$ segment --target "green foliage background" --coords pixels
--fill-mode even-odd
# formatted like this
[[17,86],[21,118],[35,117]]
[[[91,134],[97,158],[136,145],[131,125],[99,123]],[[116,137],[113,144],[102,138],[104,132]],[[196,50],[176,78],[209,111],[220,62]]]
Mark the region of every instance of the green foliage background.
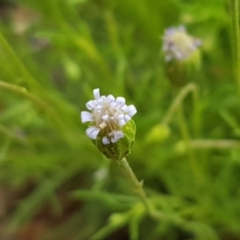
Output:
[[[49,229],[34,239],[129,239],[133,240],[140,239],[240,239],[240,189],[240,141],[240,101],[232,74],[230,18],[226,0],[171,0],[167,1],[147,0],[50,0],[2,1],[0,28],[0,177],[1,187],[12,203],[7,209],[4,218],[4,235],[16,237],[20,229],[34,222],[39,213],[47,208],[52,220],[48,223]],[[80,111],[85,110],[85,103],[92,98],[93,88],[101,88],[101,93],[125,97],[128,104],[133,103],[139,112],[134,117],[137,128],[136,143],[128,159],[137,176],[142,179],[150,200],[162,214],[162,219],[157,221],[149,217],[116,163],[105,158],[85,135],[85,126],[81,124],[79,117]],[[189,33],[202,39],[202,65],[200,70],[192,74],[180,88],[168,81],[161,49],[164,29],[185,24]],[[186,95],[166,126],[162,123],[175,99],[187,86],[194,90]],[[78,206],[66,217],[66,205]]]

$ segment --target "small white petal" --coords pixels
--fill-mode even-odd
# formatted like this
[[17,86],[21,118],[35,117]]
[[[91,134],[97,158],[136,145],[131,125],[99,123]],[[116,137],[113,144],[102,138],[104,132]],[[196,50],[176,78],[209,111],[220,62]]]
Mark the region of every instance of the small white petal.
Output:
[[112,139],[111,137],[111,142],[114,143],[116,143],[119,139],[114,137]]
[[91,122],[93,122],[94,121],[92,113],[90,113],[86,111],[82,111],[81,114],[81,119],[82,123]]
[[102,106],[101,105],[97,105],[95,108],[96,110],[100,110],[101,111],[102,110]]
[[117,104],[114,100],[113,102],[109,103],[109,106],[113,107],[113,108],[117,106]]
[[109,137],[108,139],[105,135],[102,139],[102,143],[105,145],[109,144],[110,142]]
[[120,113],[122,114],[118,114],[118,118],[119,120],[124,119],[124,114]]
[[124,119],[126,123],[132,118],[128,115],[125,115]]
[[120,119],[118,123],[120,127],[124,126],[126,124],[125,120],[122,119],[121,121]]
[[116,101],[117,105],[121,107],[122,106],[125,104],[125,98],[121,97],[117,97]]
[[104,102],[108,99],[107,98],[106,96],[101,96],[100,100],[101,98],[102,100],[102,102]]
[[134,105],[130,105],[128,108],[127,114],[131,117],[137,113],[137,111]]
[[96,100],[100,99],[100,90],[98,89],[94,89],[93,92],[93,94]]
[[113,133],[116,138],[120,138],[124,137],[124,135],[122,131],[120,130],[116,130],[114,131],[113,132]]
[[128,106],[126,105],[122,106],[121,109],[125,112],[129,111],[128,110]]
[[108,103],[110,103],[114,101],[115,101],[115,97],[112,95],[108,95],[107,98]]
[[96,126],[92,126],[90,127],[86,130],[86,132],[87,136],[92,139],[96,139],[99,132],[100,132],[100,128],[94,127]]
[[103,101],[103,100],[102,96],[101,98],[97,99],[97,103],[98,105],[102,105]]
[[119,131],[114,131],[110,134],[114,136],[111,138],[111,142],[114,143],[118,141],[120,139],[124,137],[124,135],[122,131],[118,130]]
[[91,100],[87,102],[86,105],[87,109],[90,110],[94,109],[96,106],[96,101],[95,100]]
[[123,132],[122,131],[118,131],[118,133],[117,133],[119,138],[123,138],[124,136]]
[[108,115],[103,115],[102,118],[103,121],[108,121],[109,117]]

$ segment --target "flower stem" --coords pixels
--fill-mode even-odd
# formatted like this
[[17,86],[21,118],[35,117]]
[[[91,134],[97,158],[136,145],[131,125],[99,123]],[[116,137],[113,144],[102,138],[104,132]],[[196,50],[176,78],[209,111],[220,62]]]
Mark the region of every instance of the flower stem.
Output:
[[239,24],[239,0],[229,0],[230,16],[231,20],[232,36],[232,40],[233,62],[234,66],[233,67],[234,76],[237,86],[239,97],[240,95],[240,43]]
[[194,103],[195,103],[198,97],[198,91],[196,85],[193,83],[189,83],[181,90],[172,103],[167,113],[161,123],[165,125],[168,125],[171,120],[172,119],[174,114],[181,104],[188,94],[192,92],[193,94]]
[[182,105],[180,105],[178,109],[178,118],[180,130],[184,141],[185,141],[186,146],[189,158],[189,160],[190,166],[195,178],[196,184],[196,186],[199,188],[196,190],[199,190],[200,184],[201,186],[204,178],[203,175],[203,173],[196,159],[194,152],[190,143],[190,141],[191,137],[187,126],[186,121],[184,117]]
[[133,186],[136,194],[139,196],[145,207],[149,215],[154,218],[159,219],[161,218],[161,214],[155,210],[148,200],[147,197],[147,196],[143,188],[143,181],[139,181],[133,171],[128,162],[126,158],[124,158],[122,159],[117,161],[124,173]]
[[177,96],[176,96],[167,112],[165,116],[161,122],[161,124],[166,125],[168,125],[173,118],[173,117],[175,113],[181,105],[184,100],[188,95],[188,94],[192,93],[193,97],[193,106],[194,104],[193,111],[193,124],[194,136],[197,136],[199,131],[197,121],[198,121],[197,110],[198,91],[198,90],[197,86],[193,83],[189,83],[183,88],[181,90]]

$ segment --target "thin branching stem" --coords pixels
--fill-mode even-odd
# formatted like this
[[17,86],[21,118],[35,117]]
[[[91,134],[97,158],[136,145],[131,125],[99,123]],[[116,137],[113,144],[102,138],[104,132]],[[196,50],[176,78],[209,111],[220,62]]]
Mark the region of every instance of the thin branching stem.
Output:
[[212,139],[191,139],[190,142],[191,148],[196,149],[220,149],[218,150],[226,149],[230,149],[234,148],[235,149],[239,149],[240,147],[240,141],[228,139],[218,139],[220,140]]

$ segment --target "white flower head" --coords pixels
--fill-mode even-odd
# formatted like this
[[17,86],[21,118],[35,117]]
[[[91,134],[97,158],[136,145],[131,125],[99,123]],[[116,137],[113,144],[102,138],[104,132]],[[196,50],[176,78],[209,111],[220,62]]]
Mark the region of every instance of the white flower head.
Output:
[[87,128],[86,133],[88,137],[95,140],[101,131],[103,145],[105,145],[116,142],[120,139],[124,137],[124,132],[123,134],[122,128],[126,123],[130,121],[132,116],[136,114],[137,111],[134,105],[127,106],[125,103],[125,98],[121,97],[116,98],[112,95],[104,96],[100,96],[100,92],[99,89],[94,89],[93,92],[95,99],[87,102],[86,107],[91,112],[85,111],[81,111],[81,119],[82,123],[90,122],[90,126]]
[[180,27],[173,28],[169,28],[165,30],[163,38],[163,51],[165,54],[165,60],[168,62],[172,60],[175,60],[180,61],[188,59],[193,52],[201,45],[201,40],[195,38],[188,34],[184,26],[178,26]]

